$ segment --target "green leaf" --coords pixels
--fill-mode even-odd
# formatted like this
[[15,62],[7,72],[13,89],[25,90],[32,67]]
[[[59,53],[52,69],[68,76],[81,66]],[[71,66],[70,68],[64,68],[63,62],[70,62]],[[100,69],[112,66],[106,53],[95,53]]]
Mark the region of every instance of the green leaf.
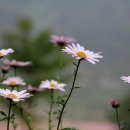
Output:
[[76,89],[82,88],[78,86],[74,87]]
[[6,112],[0,111],[0,114],[6,117],[8,116],[4,113]]
[[2,118],[4,119],[0,119],[0,121],[6,120],[8,118]]
[[15,114],[13,114],[9,117],[12,119],[16,118],[15,117]]

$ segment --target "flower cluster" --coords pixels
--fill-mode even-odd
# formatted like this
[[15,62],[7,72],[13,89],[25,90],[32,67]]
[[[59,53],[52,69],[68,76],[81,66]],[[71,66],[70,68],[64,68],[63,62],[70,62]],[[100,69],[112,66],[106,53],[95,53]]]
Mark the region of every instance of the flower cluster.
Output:
[[[48,89],[50,90],[50,104],[49,119],[49,130],[51,130],[51,118],[52,110],[54,102],[54,97],[58,100],[56,101],[55,101],[58,105],[62,105],[61,110],[57,111],[59,112],[59,117],[58,121],[57,130],[59,130],[59,126],[61,122],[62,116],[62,115],[72,93],[74,88],[77,88],[73,85],[75,85],[75,82],[78,70],[79,64],[76,67],[76,71],[74,76],[74,80],[70,91],[66,100],[60,95],[56,97],[55,96],[55,92],[52,90],[58,90],[57,93],[61,92],[60,91],[64,92],[66,91],[65,88],[66,84],[52,79],[53,80],[43,80],[39,86],[40,87],[34,87],[33,85],[29,84],[26,86],[26,84],[22,78],[18,76],[16,76],[16,69],[19,67],[24,67],[28,66],[32,64],[30,61],[25,61],[27,62],[14,60],[11,61],[7,59],[4,59],[3,61],[3,65],[2,70],[3,74],[5,74],[8,72],[9,68],[10,67],[14,68],[15,72],[15,76],[12,76],[5,79],[2,82],[3,85],[10,86],[10,89],[0,89],[0,95],[5,98],[9,100],[10,102],[9,108],[8,119],[10,118],[11,104],[12,100],[14,102],[24,101],[27,97],[28,98],[32,96],[31,94],[27,92],[27,90],[33,93],[39,92],[43,92],[43,90]],[[93,64],[97,64],[95,63],[100,61],[98,60],[103,57],[100,52],[96,53],[95,53],[92,51],[87,50],[78,43],[74,43],[77,41],[74,38],[62,36],[52,35],[50,41],[56,45],[61,46],[59,47],[64,46],[66,47],[60,51],[63,52],[65,52],[69,54],[73,57],[74,57],[80,61],[83,60],[85,60]],[[4,49],[0,50],[0,56],[1,58],[13,52],[14,52],[14,50],[10,48],[6,50]],[[25,90],[17,91],[19,86],[25,86],[25,88],[27,89]],[[9,119],[7,124],[9,124]],[[6,126],[9,127],[9,125]]]
[[[15,102],[17,102],[21,100],[25,100],[24,99],[29,97],[32,96],[30,93],[26,93],[27,90],[23,90],[18,92],[19,91],[13,90],[12,91],[8,89],[0,89],[0,95],[4,97],[5,98],[10,99]],[[27,84],[23,81],[23,79],[19,77],[14,76],[16,77],[9,77],[1,83],[4,85],[10,86],[12,87],[17,86],[21,86],[21,85],[23,86]],[[4,62],[4,66],[2,67],[2,71],[3,73],[7,73],[9,68],[9,66],[23,66],[21,67],[25,66],[30,65],[30,62],[18,62],[14,60],[12,61],[7,60],[3,60]],[[7,49],[4,49],[0,50],[0,58],[1,58],[10,54],[11,53],[12,53],[15,51],[11,48]],[[14,89],[13,87],[12,89]]]

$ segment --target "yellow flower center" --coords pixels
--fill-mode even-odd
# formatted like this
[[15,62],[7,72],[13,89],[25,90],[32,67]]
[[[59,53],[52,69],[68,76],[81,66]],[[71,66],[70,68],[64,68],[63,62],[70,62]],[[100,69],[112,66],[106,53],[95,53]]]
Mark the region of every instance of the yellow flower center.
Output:
[[55,88],[56,85],[53,83],[51,83],[50,86],[51,88]]
[[11,81],[10,84],[11,86],[15,86],[17,83],[15,81]]
[[85,52],[81,51],[80,51],[76,53],[77,56],[83,58],[87,58],[87,54]]
[[6,96],[8,97],[6,98],[15,99],[17,98],[17,96],[11,93],[12,94],[7,94]]
[[0,57],[3,57],[3,53],[1,51],[0,53]]

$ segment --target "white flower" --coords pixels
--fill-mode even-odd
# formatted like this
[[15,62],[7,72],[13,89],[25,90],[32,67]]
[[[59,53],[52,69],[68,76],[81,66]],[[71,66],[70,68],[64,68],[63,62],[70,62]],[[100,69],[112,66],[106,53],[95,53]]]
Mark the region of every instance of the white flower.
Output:
[[72,57],[76,57],[76,59],[83,59],[88,61],[93,64],[96,64],[96,62],[99,62],[98,58],[102,58],[104,57],[99,54],[102,52],[95,53],[91,51],[87,50],[84,50],[86,49],[78,44],[74,45],[76,44],[70,44],[72,45],[67,45],[69,46],[65,47],[65,49],[61,49],[64,51],[62,52],[67,52],[67,53],[72,55]]
[[10,77],[5,80],[3,82],[4,85],[15,86],[19,85],[23,85],[23,86],[27,84],[23,81],[24,80],[19,77]]
[[61,91],[65,91],[64,87],[67,85],[63,83],[57,83],[59,82],[54,80],[48,81],[50,80],[45,80],[44,82],[43,80],[40,86],[40,88],[44,88],[53,89],[57,89]]
[[14,52],[15,51],[11,48],[7,49],[4,49],[0,50],[0,58],[5,57],[3,56],[9,55],[9,54]]
[[32,64],[30,61],[25,61],[27,62],[23,61],[18,61],[14,60],[10,61],[8,59],[4,59],[3,62],[4,65],[6,65],[14,67],[24,67],[28,66]]
[[15,102],[17,102],[21,100],[24,101],[24,99],[29,97],[32,96],[30,93],[26,93],[27,90],[23,90],[19,92],[15,90],[11,91],[7,89],[6,90],[4,89],[0,89],[0,95],[4,97],[5,98],[7,98],[13,100]]
[[130,76],[123,76],[119,79],[121,79],[125,82],[130,83]]

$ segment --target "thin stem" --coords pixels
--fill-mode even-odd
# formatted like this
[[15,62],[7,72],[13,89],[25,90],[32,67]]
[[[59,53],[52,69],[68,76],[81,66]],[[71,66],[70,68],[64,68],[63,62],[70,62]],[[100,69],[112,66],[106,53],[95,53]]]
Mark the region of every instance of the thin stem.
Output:
[[60,113],[59,120],[58,121],[57,130],[59,130],[60,123],[62,118],[62,116],[64,112],[64,110],[70,98],[73,91],[76,79],[78,70],[79,68],[80,63],[82,59],[81,58],[78,62],[77,66],[76,64],[76,69],[74,75],[74,77],[71,89],[69,94],[64,104],[63,105],[62,109]]
[[[61,76],[62,70],[62,55],[61,51],[62,47],[60,46],[58,46],[59,48],[58,47],[59,51],[59,68],[58,66],[59,70],[58,80],[61,82],[61,80],[62,74]],[[61,118],[60,125],[60,129],[62,129],[62,120]],[[60,94],[58,90],[57,93],[57,97],[61,95]],[[59,106],[61,104],[58,104],[58,108]]]
[[121,130],[119,119],[118,109],[116,107],[116,117],[119,130]]
[[[14,130],[18,129],[17,128],[17,125],[14,118],[13,120],[12,118],[12,125]],[[18,68],[14,67],[14,76],[18,75],[17,74],[17,70],[16,69]],[[12,90],[13,92],[14,88],[12,85]],[[15,112],[15,108],[14,107],[13,112]]]
[[5,73],[3,73],[2,81],[4,81],[5,75]]
[[58,49],[59,53],[58,58],[59,62],[58,66],[59,70],[58,75],[58,80],[61,81],[61,77],[62,65],[62,59],[61,61],[62,57],[61,51],[61,47],[60,45]]
[[2,80],[0,82],[3,82],[5,77],[5,73],[3,73]]
[[50,93],[51,98],[50,103],[50,109],[48,115],[49,113],[48,124],[48,129],[51,130],[52,126],[51,125],[52,121],[51,117],[52,119],[51,114],[52,116],[53,103],[53,90],[51,88],[51,95]]
[[7,125],[7,130],[9,130],[10,119],[10,115],[11,111],[12,100],[10,98],[9,103],[9,108],[8,112]]
[[18,75],[17,74],[17,69],[18,68],[14,67],[14,76]]

